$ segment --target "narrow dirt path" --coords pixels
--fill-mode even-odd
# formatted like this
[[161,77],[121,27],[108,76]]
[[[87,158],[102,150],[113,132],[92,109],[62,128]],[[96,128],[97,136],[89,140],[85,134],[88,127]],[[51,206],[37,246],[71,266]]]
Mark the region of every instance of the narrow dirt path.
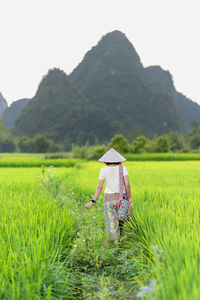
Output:
[[68,261],[67,266],[77,279],[76,299],[136,299],[136,291],[138,286],[134,278],[137,278],[136,257],[139,249],[135,247],[133,249],[127,234],[125,233],[121,240],[119,254],[115,248],[113,242],[109,240],[104,228],[104,217],[102,201],[98,201],[89,212],[84,207],[87,198],[90,199],[90,195],[82,194],[78,187],[69,187],[65,181],[62,186],[61,197],[64,205],[68,207],[75,220],[75,233],[76,235],[72,249],[68,257]]

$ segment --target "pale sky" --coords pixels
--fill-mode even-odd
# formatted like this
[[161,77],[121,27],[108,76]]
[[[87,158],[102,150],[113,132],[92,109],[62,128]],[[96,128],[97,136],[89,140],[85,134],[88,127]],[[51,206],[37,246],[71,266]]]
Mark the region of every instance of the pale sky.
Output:
[[75,68],[82,59],[85,53],[95,45],[103,35],[116,29],[122,31],[133,44],[144,66],[158,65],[172,73],[176,89],[200,104],[199,76],[200,72],[200,44],[199,40],[200,18],[200,0],[195,0],[0,0],[0,90],[6,99],[10,103],[21,98],[29,98],[33,97],[42,78],[50,68],[58,67],[68,74]]

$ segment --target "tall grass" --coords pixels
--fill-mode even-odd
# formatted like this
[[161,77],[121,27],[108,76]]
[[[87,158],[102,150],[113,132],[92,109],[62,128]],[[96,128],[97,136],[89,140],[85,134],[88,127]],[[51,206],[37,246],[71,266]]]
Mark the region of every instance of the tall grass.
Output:
[[199,247],[200,240],[199,233],[199,189],[200,179],[199,174],[200,162],[196,161],[162,162],[146,161],[144,162],[126,162],[132,188],[132,195],[134,208],[131,221],[126,227],[127,233],[122,244],[122,254],[118,255],[108,246],[104,230],[104,220],[102,202],[102,195],[90,212],[85,210],[84,204],[90,200],[95,190],[98,180],[99,169],[104,165],[99,163],[89,162],[77,164],[72,168],[58,168],[55,175],[45,169],[29,168],[2,168],[0,175],[0,241],[1,245],[0,268],[0,298],[5,299],[123,299],[172,299],[195,300],[200,298],[199,275],[199,264],[200,260]]
[[125,158],[129,161],[191,161],[189,160],[193,161],[200,160],[200,153],[145,153],[137,154],[127,153],[129,154],[124,154]]
[[9,168],[18,167],[28,168],[33,167],[39,167],[43,165],[43,166],[47,167],[51,166],[58,167],[72,167],[79,163],[79,160],[58,159],[47,159],[41,160],[43,159],[23,160],[19,160],[21,159],[15,160],[8,160],[4,159],[6,160],[0,160],[0,168],[11,167]]
[[[87,160],[73,158],[73,154],[71,152],[61,153],[44,154],[32,153],[3,153],[0,157],[0,167],[38,167],[42,165],[48,166],[53,165],[57,167],[63,166],[69,166],[73,167],[76,163],[77,164],[81,163]],[[124,154],[125,158],[129,161],[200,161],[200,153],[144,153],[138,154],[128,153]]]
[[[132,277],[132,282],[137,282],[141,287],[136,296],[142,299],[179,299],[188,300],[199,299],[200,295],[199,278],[200,275],[199,266],[200,259],[199,248],[200,239],[199,234],[200,221],[199,216],[199,189],[200,179],[199,174],[200,162],[191,162],[134,162],[126,163],[129,174],[132,187],[134,210],[132,216],[132,220],[127,228],[128,232],[128,240],[124,246],[127,249],[133,249],[132,261],[134,261],[137,275]],[[83,194],[91,195],[95,189],[98,179],[98,175],[101,165],[97,163],[88,163],[85,167],[72,172],[69,168],[67,171],[70,176],[70,182],[79,187]],[[95,210],[91,211],[91,216],[95,214]]]
[[[69,214],[67,208],[61,206],[57,198],[59,185],[63,172],[59,171],[61,178],[57,177],[51,169],[47,174],[42,175],[40,170],[20,169],[2,169],[0,176],[0,243],[1,247],[0,264],[0,299],[74,299],[74,292],[72,292],[72,279],[66,269],[65,257],[67,256],[72,243],[74,234],[73,229],[73,219]],[[40,177],[36,177],[37,172]]]

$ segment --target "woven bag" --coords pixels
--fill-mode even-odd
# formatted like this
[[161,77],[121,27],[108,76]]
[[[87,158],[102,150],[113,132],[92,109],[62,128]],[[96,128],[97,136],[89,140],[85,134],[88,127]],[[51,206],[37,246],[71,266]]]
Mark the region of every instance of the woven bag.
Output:
[[129,220],[129,203],[127,198],[126,200],[123,196],[123,165],[119,165],[119,185],[120,197],[118,202],[117,203],[117,216],[119,220]]

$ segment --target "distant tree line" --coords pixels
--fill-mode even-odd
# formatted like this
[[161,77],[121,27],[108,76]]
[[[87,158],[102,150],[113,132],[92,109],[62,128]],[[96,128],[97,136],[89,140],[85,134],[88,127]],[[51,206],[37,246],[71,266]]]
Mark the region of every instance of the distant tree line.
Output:
[[178,152],[183,153],[196,152],[200,152],[200,125],[195,125],[197,126],[185,134],[179,134],[181,133],[171,131],[170,133],[159,136],[155,135],[152,139],[148,139],[148,138],[142,135],[138,135],[132,140],[128,138],[121,134],[118,134],[113,137],[108,145],[91,146],[87,143],[83,146],[72,145],[72,149],[73,157],[91,159],[96,159],[105,153],[108,149],[112,147],[121,153],[133,153],[137,154],[144,153],[157,153]]
[[[95,159],[102,155],[108,148],[112,147],[122,153],[155,153],[178,152],[200,152],[200,125],[196,123],[193,124],[193,129],[184,134],[179,134],[181,133],[171,131],[170,133],[158,136],[156,135],[151,139],[148,138],[136,132],[134,137],[134,135],[126,137],[124,135],[120,134],[115,135],[107,145],[90,145],[88,141],[84,146],[72,144],[71,149],[73,157],[91,159]],[[52,140],[45,137],[39,134],[32,138],[26,137],[28,136],[15,137],[7,130],[2,122],[0,122],[0,152],[13,152],[36,153],[48,153],[61,152],[69,150],[68,145],[66,148],[66,144],[57,144]]]
[[6,129],[3,122],[0,122],[0,152],[12,152],[33,153],[40,153],[53,152],[64,151],[64,147],[61,145],[56,145],[55,142],[39,134],[32,138],[26,137],[28,136],[14,137],[12,136],[11,132]]

